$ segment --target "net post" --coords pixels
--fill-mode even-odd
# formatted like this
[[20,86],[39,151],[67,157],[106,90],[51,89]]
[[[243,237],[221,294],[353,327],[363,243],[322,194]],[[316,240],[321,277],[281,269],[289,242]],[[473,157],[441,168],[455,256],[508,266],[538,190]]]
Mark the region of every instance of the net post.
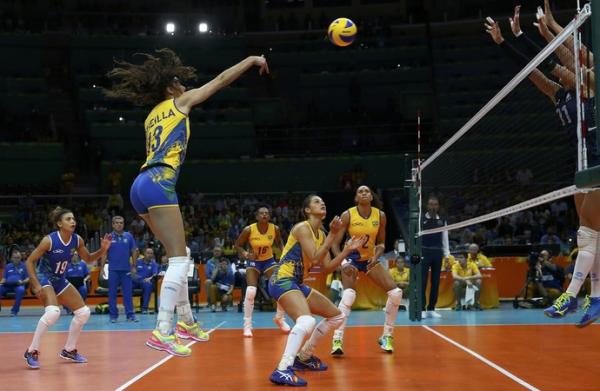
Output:
[[421,321],[422,295],[422,285],[421,276],[422,272],[421,255],[421,239],[418,235],[420,224],[419,211],[420,191],[416,177],[416,169],[413,169],[413,180],[409,190],[409,222],[408,226],[409,246],[409,259],[411,263],[411,268],[409,284],[409,319],[412,321]]
[[[591,17],[592,39],[592,53],[600,53],[600,0],[592,0],[591,3]],[[600,131],[596,130],[596,134],[597,148],[596,153],[600,154]],[[595,91],[600,91],[600,79],[595,79]],[[600,71],[600,64],[597,62],[595,62],[594,67],[594,72],[597,73]],[[600,117],[600,105],[596,105],[596,119],[598,120]]]

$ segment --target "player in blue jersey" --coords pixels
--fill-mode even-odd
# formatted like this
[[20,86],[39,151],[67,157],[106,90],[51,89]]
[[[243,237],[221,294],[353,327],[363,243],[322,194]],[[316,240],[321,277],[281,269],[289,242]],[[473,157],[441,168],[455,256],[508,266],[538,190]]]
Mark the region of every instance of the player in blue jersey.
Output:
[[[73,310],[73,318],[70,325],[67,341],[59,355],[63,359],[79,363],[87,362],[86,358],[77,352],[76,344],[82,328],[89,318],[90,312],[77,289],[66,280],[65,273],[75,251],[87,262],[93,262],[97,260],[107,251],[111,244],[111,238],[108,234],[103,237],[100,250],[90,254],[86,247],[82,238],[75,233],[76,221],[72,211],[57,206],[51,214],[51,220],[58,229],[43,238],[40,243],[26,260],[26,267],[30,276],[31,290],[37,297],[41,299],[45,307],[44,314],[39,321],[31,344],[24,354],[27,365],[33,369],[39,369],[39,348],[41,337],[60,318],[60,304]],[[35,266],[40,259],[37,272]]]
[[[577,233],[577,245],[579,249],[572,280],[565,293],[558,297],[552,305],[544,310],[545,315],[552,318],[559,318],[577,310],[578,305],[576,296],[589,273],[591,281],[591,293],[584,302],[584,315],[576,325],[583,328],[600,318],[600,264],[598,244],[600,237],[600,190],[575,194],[575,207],[580,220],[580,226]],[[529,78],[553,103],[562,126],[570,134],[572,142],[576,141],[577,117],[575,67],[573,54],[574,48],[572,39],[568,39],[553,52],[559,58],[550,57],[543,61],[541,65],[530,74]],[[589,166],[599,165],[595,142],[596,135],[590,132],[595,131],[595,99],[593,63],[593,55],[583,48],[581,58],[582,76],[581,96],[584,106],[582,113],[587,130],[585,141]],[[520,6],[516,6],[513,18],[510,19],[511,29],[516,38],[515,43],[525,43],[524,50],[504,41],[498,23],[488,18],[487,31],[495,42],[502,47],[521,66],[529,62],[529,57],[524,53],[529,49],[536,50],[535,46],[523,33],[520,27],[519,16]],[[545,0],[545,10],[538,8],[536,26],[543,37],[550,43],[555,37],[550,28],[558,35],[562,29],[553,18],[548,1]],[[543,71],[558,79],[558,83],[546,76]]]
[[[208,334],[202,330],[194,319],[188,299],[187,276],[190,259],[186,254],[184,226],[175,188],[180,170],[185,158],[190,133],[189,114],[192,108],[202,103],[214,94],[237,79],[250,68],[257,66],[260,74],[270,72],[264,57],[251,56],[221,73],[215,78],[199,88],[187,90],[181,82],[196,78],[196,70],[192,67],[184,66],[178,56],[169,49],[156,50],[156,55],[142,54],[144,61],[141,65],[120,61],[116,63],[116,67],[106,75],[117,83],[107,92],[108,96],[127,100],[138,106],[148,106],[151,110],[144,124],[146,136],[146,160],[131,188],[130,197],[133,207],[146,222],[154,234],[164,246],[169,260],[169,266],[165,274],[160,293],[160,303],[156,327],[146,342],[147,346],[179,356],[190,356],[191,349],[182,344],[177,337],[202,341],[208,340]],[[175,307],[178,320],[174,334],[172,330]]]

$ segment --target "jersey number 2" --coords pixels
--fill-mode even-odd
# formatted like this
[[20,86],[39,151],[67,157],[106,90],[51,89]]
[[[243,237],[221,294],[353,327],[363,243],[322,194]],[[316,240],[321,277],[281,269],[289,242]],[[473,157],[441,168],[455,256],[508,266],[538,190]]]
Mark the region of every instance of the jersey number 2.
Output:
[[65,271],[67,267],[69,261],[67,260],[57,263],[56,267],[55,274],[63,274]]
[[365,249],[368,249],[369,247],[369,243],[370,235],[364,235],[366,236],[366,240],[363,246],[361,246]]

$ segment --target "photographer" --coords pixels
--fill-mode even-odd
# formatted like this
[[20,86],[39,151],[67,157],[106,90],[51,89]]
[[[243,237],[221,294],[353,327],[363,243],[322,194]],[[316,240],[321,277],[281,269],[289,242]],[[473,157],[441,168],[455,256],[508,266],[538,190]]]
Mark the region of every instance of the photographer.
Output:
[[547,250],[543,250],[539,254],[535,253],[530,253],[529,264],[529,273],[528,290],[530,294],[528,298],[535,295],[542,296],[546,303],[550,303],[563,293],[563,286],[565,275],[562,267],[553,263],[550,255]]

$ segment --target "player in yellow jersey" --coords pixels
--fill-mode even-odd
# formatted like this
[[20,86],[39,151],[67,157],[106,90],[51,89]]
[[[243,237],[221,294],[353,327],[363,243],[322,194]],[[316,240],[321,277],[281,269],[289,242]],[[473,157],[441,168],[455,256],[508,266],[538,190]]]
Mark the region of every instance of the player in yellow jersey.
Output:
[[[311,194],[303,201],[303,210],[307,220],[296,224],[291,231],[281,257],[269,281],[269,292],[296,323],[288,336],[286,347],[280,363],[270,376],[272,383],[295,386],[306,386],[306,381],[296,375],[295,370],[325,371],[327,367],[320,359],[313,355],[315,347],[321,338],[341,323],[345,316],[327,297],[303,284],[303,275],[313,266],[320,265],[325,273],[329,273],[340,265],[344,258],[365,243],[367,237],[353,237],[332,261],[329,254],[335,236],[340,230],[342,222],[336,215],[329,225],[330,232],[326,235],[322,228],[326,213],[325,203],[319,196]],[[324,318],[317,326],[312,313]],[[301,350],[301,345],[307,335],[311,335]]]
[[[273,253],[273,245],[277,246],[281,249],[284,249],[279,227],[269,222],[271,216],[269,208],[265,206],[260,206],[256,213],[256,223],[246,226],[241,233],[237,240],[235,245],[239,257],[247,261],[246,274],[247,286],[244,303],[244,320],[243,337],[252,337],[252,315],[259,277],[263,273],[267,279],[270,278],[276,263]],[[278,305],[276,315],[273,320],[283,332],[290,332],[290,327],[285,321],[283,309]],[[246,244],[249,244],[251,251],[245,249]]]
[[333,253],[337,255],[341,252],[340,244],[346,232],[351,236],[367,236],[367,242],[360,248],[352,253],[342,264],[342,282],[344,289],[339,306],[340,310],[346,315],[346,319],[334,333],[331,355],[343,355],[343,335],[346,322],[357,294],[354,289],[359,271],[367,274],[376,284],[387,292],[388,297],[385,308],[385,320],[382,337],[378,341],[384,351],[393,353],[393,330],[402,296],[402,290],[396,286],[390,272],[377,261],[384,252],[385,248],[385,237],[386,217],[384,212],[372,206],[373,200],[373,195],[369,186],[360,186],[356,191],[355,198],[356,206],[349,209],[341,215],[342,223],[342,228],[336,237],[332,247]]
[[[133,207],[164,246],[170,262],[161,287],[159,309],[156,328],[145,343],[150,347],[180,356],[188,356],[192,351],[180,342],[179,338],[193,339],[199,341],[208,340],[208,334],[200,329],[192,314],[188,298],[187,275],[190,259],[186,252],[184,226],[175,189],[176,182],[185,157],[190,131],[188,115],[193,107],[200,104],[234,81],[253,66],[258,66],[260,74],[270,72],[264,57],[249,57],[225,71],[201,87],[187,90],[181,82],[196,78],[196,71],[193,67],[185,66],[174,52],[168,49],[159,49],[155,55],[140,54],[144,60],[141,65],[118,60],[115,67],[106,75],[116,83],[106,92],[108,96],[127,100],[138,106],[153,107],[144,123],[146,136],[146,160],[131,188],[130,197]],[[171,332],[175,307],[178,317],[175,333]]]

